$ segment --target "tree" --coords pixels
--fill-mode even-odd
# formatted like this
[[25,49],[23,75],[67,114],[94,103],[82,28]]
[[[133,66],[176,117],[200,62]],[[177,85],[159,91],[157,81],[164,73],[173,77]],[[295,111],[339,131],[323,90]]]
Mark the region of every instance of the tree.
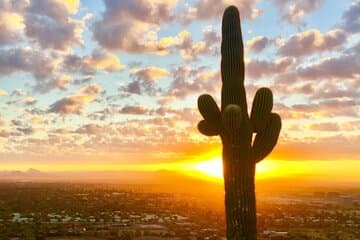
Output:
[[[271,90],[267,88],[261,88],[257,91],[253,102],[250,117],[247,109],[246,94],[244,86],[244,55],[239,13],[237,7],[231,6],[225,10],[222,23],[221,64],[222,87],[221,94],[221,111],[211,96],[206,94],[200,96],[198,100],[198,108],[204,119],[199,122],[198,128],[201,133],[207,136],[220,136],[223,147],[223,160],[227,233],[227,239],[256,240],[256,218],[255,195],[255,165],[269,154],[276,144],[281,128],[281,120],[279,115],[271,112],[273,105],[273,96]],[[251,140],[256,133],[254,141]]]

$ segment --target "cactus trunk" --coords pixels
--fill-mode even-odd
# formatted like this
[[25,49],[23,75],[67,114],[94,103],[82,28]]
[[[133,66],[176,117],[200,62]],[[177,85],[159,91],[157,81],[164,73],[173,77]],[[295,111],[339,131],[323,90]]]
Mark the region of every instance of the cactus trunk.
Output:
[[[236,7],[232,6],[225,10],[222,23],[221,66],[222,85],[221,96],[221,110],[217,105],[213,98],[207,94],[201,95],[198,100],[198,108],[204,119],[199,122],[198,127],[199,131],[207,136],[219,135],[223,145],[223,156],[227,234],[227,240],[256,240],[256,209],[254,176],[255,178],[255,165],[269,154],[276,145],[281,127],[281,120],[279,115],[271,112],[273,105],[273,96],[271,90],[267,88],[260,88],[255,95],[250,116],[247,109],[246,94],[244,84],[244,56],[239,13]],[[256,134],[253,144],[252,142],[253,134]]]
[[256,219],[255,188],[254,178],[255,174],[255,164],[247,164],[251,161],[248,161],[247,156],[242,155],[239,149],[224,146],[223,155],[224,174],[225,196],[225,204],[227,228],[227,239],[252,240],[256,240]]

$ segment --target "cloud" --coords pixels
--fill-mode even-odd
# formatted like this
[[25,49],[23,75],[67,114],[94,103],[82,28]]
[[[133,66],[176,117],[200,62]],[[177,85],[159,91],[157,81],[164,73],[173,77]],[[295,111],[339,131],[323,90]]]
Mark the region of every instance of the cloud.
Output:
[[155,82],[155,80],[160,79],[166,77],[170,75],[169,71],[168,71],[165,69],[154,66],[150,66],[143,69],[140,69],[138,70],[134,73],[132,74],[137,78],[135,79],[140,79],[144,81],[151,82]]
[[214,45],[212,44],[220,43],[221,39],[220,35],[210,26],[206,26],[202,31],[203,35],[203,41],[209,45],[210,46]]
[[56,78],[55,83],[56,87],[62,90],[66,90],[71,80],[70,76],[66,75],[61,75]]
[[22,124],[23,123],[19,120],[11,120],[11,123],[15,126],[21,126]]
[[94,101],[101,90],[100,86],[96,84],[93,84],[86,87],[82,88],[75,94],[61,99],[57,101],[50,106],[49,112],[51,112],[58,113],[62,115],[71,114],[75,114],[80,115],[84,109],[86,105],[87,104]]
[[8,130],[0,129],[0,137],[3,138],[7,138],[11,135],[10,132],[6,131]]
[[120,89],[122,91],[134,94],[139,94],[145,93],[149,95],[155,95],[162,90],[157,86],[156,81],[156,80],[164,78],[169,76],[171,74],[165,69],[164,69],[154,66],[150,66],[142,69],[134,69],[132,74],[130,75],[133,79],[133,81],[124,86],[121,86]]
[[356,131],[360,130],[360,121],[355,121],[357,120],[353,121],[335,122],[328,122],[314,123],[307,126],[308,129],[318,131],[336,132],[343,131]]
[[85,95],[94,96],[100,93],[101,91],[101,87],[97,84],[92,84],[86,87],[81,88],[79,91],[80,95]]
[[0,96],[3,96],[8,94],[7,91],[6,91],[2,89],[0,89]]
[[352,54],[350,55],[341,55],[336,57],[330,58],[325,58],[315,63],[308,65],[310,66],[302,67],[298,68],[295,77],[299,78],[312,79],[327,79],[351,78],[355,79],[360,73],[360,56],[357,54]]
[[218,70],[209,70],[205,67],[193,68],[186,66],[181,66],[172,70],[172,76],[174,77],[174,81],[171,84],[167,92],[165,97],[170,97],[172,98],[167,100],[170,100],[176,98],[182,99],[189,95],[196,93],[206,92],[208,93],[212,93],[216,90],[220,90],[220,74]]
[[[317,76],[313,78],[309,77],[309,78],[302,76],[297,73],[292,73],[285,77],[281,75],[276,76],[274,87],[276,90],[278,96],[280,95],[284,102],[288,96],[296,96],[300,97],[304,100],[312,103],[314,102],[326,100],[347,100],[354,99],[360,94],[358,81],[356,81],[356,78],[344,78],[343,77],[341,81],[337,80],[340,78],[324,78]],[[279,79],[278,76],[284,77]]]
[[65,51],[76,45],[81,45],[83,41],[81,36],[84,28],[84,21],[75,19],[70,17],[71,13],[76,13],[79,6],[79,1],[69,1],[49,0],[45,1],[41,0],[32,0],[29,5],[24,14],[25,33],[27,37],[34,40],[39,43],[41,47]]
[[288,56],[299,57],[321,52],[326,51],[337,49],[345,44],[347,40],[347,36],[346,32],[341,29],[334,29],[324,34],[322,34],[319,30],[315,29],[311,29],[306,31],[295,34],[285,41],[283,45],[278,49],[278,54],[282,56]]
[[0,8],[0,45],[8,45],[17,43],[21,38],[21,30],[23,30],[24,26],[23,21],[23,17],[19,14],[14,12],[10,12],[4,11]]
[[331,136],[327,137],[312,137],[297,139],[289,139],[285,142],[280,140],[280,142],[272,154],[272,158],[277,159],[289,160],[289,158],[292,160],[298,160],[302,161],[307,160],[324,160],[345,159],[349,159],[358,160],[360,155],[358,146],[359,136],[350,136],[348,137],[341,134]]
[[0,126],[4,126],[7,122],[6,118],[5,120],[0,114]]
[[15,96],[19,97],[28,95],[27,94],[26,91],[25,91],[22,89],[18,88],[18,89],[13,90],[11,94],[9,95],[11,96]]
[[45,0],[31,0],[27,10],[28,13],[35,14],[45,16],[49,18],[53,19],[58,22],[64,22],[69,18],[70,14],[71,14],[69,10],[72,10],[73,14],[77,12],[77,7],[75,6],[79,4],[79,2],[77,1],[73,1],[72,0],[73,4],[69,3],[72,1],[49,0],[43,1]]
[[360,92],[358,88],[351,88],[351,86],[347,86],[344,84],[345,86],[340,86],[333,84],[333,87],[324,88],[321,90],[322,89],[317,89],[317,91],[309,98],[314,99],[334,99],[339,98],[337,99],[343,98],[347,98],[347,99],[351,98],[355,98],[359,96]]
[[124,69],[125,65],[121,64],[119,58],[115,55],[111,53],[99,50],[94,50],[91,56],[88,56],[83,59],[85,64],[89,67],[95,68],[96,69],[100,69],[109,72],[116,71]]
[[327,122],[325,123],[317,123],[311,124],[307,127],[311,130],[320,131],[339,131],[340,129],[339,125],[336,123],[331,122]]
[[330,99],[326,100],[323,100],[318,103],[306,104],[296,104],[291,107],[291,110],[302,113],[308,114],[308,116],[314,116],[316,115],[323,118],[330,117],[346,116],[349,117],[359,117],[360,115],[356,108],[359,104],[358,101],[352,99],[348,100],[336,99]]
[[56,102],[50,106],[50,108],[49,112],[53,112],[58,113],[62,115],[69,114],[81,114],[83,109],[84,109],[86,103],[93,101],[94,99],[93,97],[85,96],[70,96],[62,99]]
[[102,46],[108,49],[117,50],[123,50],[136,53],[141,52],[152,52],[162,54],[166,50],[168,43],[165,41],[157,41],[157,33],[161,24],[170,22],[173,18],[172,9],[175,5],[176,1],[172,0],[160,0],[156,1],[144,0],[126,0],[122,1],[110,0],[104,0],[105,6],[105,11],[100,21],[94,23],[92,30],[94,39]]
[[34,105],[37,101],[32,97],[27,97],[25,100],[25,105],[28,106]]
[[175,51],[179,51],[182,57],[189,60],[196,59],[199,54],[208,54],[214,52],[213,45],[215,42],[219,41],[219,37],[215,31],[208,27],[203,30],[203,40],[196,43],[194,43],[190,33],[186,31],[181,31],[178,35],[159,38],[158,33],[160,30],[160,26],[167,24],[174,20],[175,16],[173,12],[176,5],[176,1],[170,0],[160,0],[156,1],[144,0],[138,0],[132,1],[128,0],[122,1],[105,0],[105,5],[106,9],[100,21],[95,22],[92,27],[93,37],[102,47],[112,50],[119,50],[134,53],[141,53],[145,52],[160,55],[166,55]]
[[28,6],[29,2],[28,0],[16,0],[16,2],[15,2],[11,0],[3,0],[1,1],[0,2],[0,8],[5,11],[20,12],[22,11]]
[[78,12],[80,5],[80,0],[56,0],[59,2],[65,5],[65,6],[70,14],[76,14]]
[[104,0],[105,7],[104,20],[107,23],[117,23],[125,20],[126,19],[139,21],[149,23],[159,24],[164,22],[168,22],[173,19],[172,15],[171,10],[174,6],[176,2],[175,0],[159,0],[155,1],[145,0],[124,0],[120,1],[114,0]]
[[148,109],[142,106],[127,106],[123,107],[120,111],[120,113],[125,114],[126,114],[143,115],[148,113],[149,111]]
[[257,36],[247,41],[247,49],[253,52],[258,53],[260,52],[270,45],[272,41],[268,38],[264,36]]
[[66,23],[60,22],[56,22],[55,20],[41,16],[35,15],[27,15],[25,25],[26,25],[25,32],[28,37],[35,40],[39,43],[41,47],[46,48],[50,48],[64,51],[69,49],[75,45],[79,45],[83,43],[81,35],[83,31],[83,25],[81,21],[73,19],[69,19]]
[[136,80],[131,82],[125,86],[121,86],[119,89],[122,91],[127,92],[132,94],[136,94],[140,95],[142,92],[142,88],[141,84],[142,85],[140,81]]
[[[359,101],[353,98],[344,97],[334,98],[324,98],[317,95],[317,91],[321,92],[321,86],[320,89],[310,94],[310,96],[302,101],[299,101],[292,105],[288,106],[282,103],[276,103],[274,106],[274,111],[279,113],[283,119],[294,119],[298,120],[305,119],[324,119],[337,117],[358,118],[360,115],[358,109]],[[295,92],[290,93],[282,92],[282,90],[276,90],[282,93],[283,103],[289,100],[289,95],[296,98]]]
[[20,127],[16,129],[18,131],[25,135],[30,135],[34,133],[36,131],[31,127]]
[[73,84],[76,85],[80,85],[91,82],[92,79],[93,81],[93,76],[85,76],[83,77],[82,77],[78,79],[73,80]]
[[[314,102],[318,103],[327,100],[335,100],[339,101],[348,100],[355,100],[360,93],[360,81],[358,80],[360,75],[360,59],[356,51],[357,45],[355,45],[333,56],[311,61],[304,65],[299,66],[276,76],[275,77],[276,88],[278,92],[282,94],[285,100],[289,95],[301,94],[306,96],[301,96],[313,106]],[[356,116],[356,108],[349,106],[346,107],[342,106],[343,109],[333,109],[325,110],[325,114],[320,108],[316,112],[321,112],[322,116],[332,116],[334,112],[338,112],[340,115],[351,116]]]
[[36,124],[47,124],[48,122],[49,121],[45,118],[41,116],[36,116],[31,118],[31,123]]
[[340,125],[341,130],[346,131],[355,131],[360,130],[360,121],[358,120],[353,120],[355,121],[350,121],[342,122]]
[[120,61],[118,57],[114,54],[104,50],[96,49],[90,54],[92,55],[79,56],[72,54],[65,56],[63,63],[63,70],[67,72],[79,72],[88,75],[92,75],[96,73],[96,70],[101,70],[109,72],[118,71],[122,70],[126,67]]
[[278,8],[281,15],[281,18],[286,21],[293,24],[296,23],[301,23],[301,22],[304,17],[304,16],[317,10],[321,7],[324,1],[325,0],[273,0],[273,1]]
[[96,124],[94,124],[90,123],[92,124],[87,124],[79,128],[75,131],[77,133],[91,135],[104,134],[104,128]]
[[146,41],[144,36],[146,30],[149,26],[148,24],[134,23],[121,23],[118,25],[108,25],[103,22],[98,22],[94,24],[93,29],[94,39],[103,47],[112,50],[121,50],[133,53],[150,52],[161,52],[166,50],[166,46],[161,46],[161,44],[156,41]]
[[250,61],[246,63],[246,75],[250,77],[256,79],[263,77],[264,75],[268,75],[269,76],[282,73],[286,71],[297,62],[296,61],[295,59],[291,57],[283,57],[274,61],[260,60],[250,60]]
[[[135,22],[122,25],[111,26],[105,27],[101,21],[100,23],[95,23],[93,31],[95,40],[103,47],[112,50],[120,50],[132,53],[150,53],[163,56],[168,54],[176,50],[180,51],[181,57],[188,59],[193,59],[199,54],[204,54],[209,52],[211,42],[200,41],[200,42],[194,44],[190,33],[186,31],[181,31],[178,35],[174,36],[165,37],[158,39],[157,32],[161,29],[157,26]],[[211,35],[204,31],[205,37],[209,37]]]
[[220,42],[220,38],[215,31],[211,28],[204,28],[203,31],[203,40],[196,43],[194,43],[191,35],[189,32],[185,31],[180,32],[173,43],[172,48],[178,50],[179,50],[181,57],[186,60],[196,60],[199,55],[208,55],[215,52],[214,44]]
[[45,93],[51,91],[49,90],[58,89],[65,91],[68,87],[71,82],[71,80],[70,76],[66,75],[59,75],[47,81],[43,80],[37,81],[36,86],[35,84],[34,90],[41,93]]
[[55,68],[55,61],[57,58],[55,55],[42,51],[35,50],[31,48],[16,48],[12,49],[0,49],[0,75],[7,75],[19,71],[29,72],[33,74],[35,78],[41,79],[47,77],[51,75]]
[[28,0],[17,0],[16,2],[8,0],[4,0],[0,2],[0,45],[9,45],[14,44],[18,42],[22,39],[21,34],[24,28],[24,18],[22,14],[28,5]]
[[341,25],[347,32],[356,33],[358,33],[360,30],[360,1],[358,0],[353,0],[351,6],[343,13],[342,18],[343,22]]
[[14,44],[26,39],[23,39],[24,34],[30,41],[37,43],[43,48],[48,48],[65,51],[76,45],[79,45],[83,43],[81,35],[85,26],[86,18],[79,20],[71,17],[71,15],[77,13],[80,6],[79,0],[68,0],[64,1],[58,0],[21,0],[13,1],[5,0],[0,3],[0,45],[9,44]]
[[222,16],[223,13],[226,7],[230,5],[234,5],[238,7],[242,18],[249,19],[253,19],[257,18],[260,14],[260,10],[255,7],[257,0],[197,0],[194,4],[194,6],[188,6],[187,13],[180,17],[181,21],[187,24],[188,23],[198,20],[207,20]]

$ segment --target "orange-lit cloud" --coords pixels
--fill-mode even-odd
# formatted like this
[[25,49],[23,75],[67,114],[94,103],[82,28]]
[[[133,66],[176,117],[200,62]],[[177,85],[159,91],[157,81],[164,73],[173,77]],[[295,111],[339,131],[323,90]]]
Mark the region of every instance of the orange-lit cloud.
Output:
[[2,12],[0,9],[0,45],[13,44],[20,40],[21,38],[20,32],[24,27],[23,20],[24,22],[23,16],[15,12],[3,10]]
[[87,67],[91,68],[99,69],[111,72],[112,71],[121,70],[125,67],[124,65],[120,63],[120,61],[116,55],[111,53],[98,51],[94,51],[92,55],[91,56],[87,56],[83,59],[84,63]]
[[100,85],[92,84],[87,87],[81,88],[77,94],[66,97],[59,100],[54,103],[50,106],[49,112],[52,112],[62,114],[62,115],[67,114],[81,114],[83,109],[84,109],[86,104],[91,102],[95,100],[96,99],[96,95],[100,93],[101,89]]

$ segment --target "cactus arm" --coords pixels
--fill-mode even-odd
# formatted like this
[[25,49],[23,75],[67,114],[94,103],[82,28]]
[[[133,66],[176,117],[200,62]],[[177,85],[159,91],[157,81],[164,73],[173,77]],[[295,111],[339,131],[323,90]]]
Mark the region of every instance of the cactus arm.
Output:
[[202,120],[198,123],[198,127],[197,125],[199,131],[206,136],[215,136],[220,134],[219,129],[214,128],[213,126],[209,124],[206,120]]
[[206,136],[213,136],[220,135],[221,139],[224,139],[223,134],[224,133],[223,129],[221,113],[215,101],[211,96],[207,94],[202,94],[198,99],[198,107],[199,111],[203,117],[205,119],[198,123],[198,130],[203,134]]
[[255,163],[259,162],[264,159],[267,155],[271,153],[277,142],[278,138],[281,128],[281,119],[279,115],[275,113],[271,113],[270,116],[269,121],[264,131],[262,132],[257,133],[253,144],[252,151],[252,158]]
[[228,104],[235,104],[239,105],[243,113],[247,115],[246,95],[244,85],[244,62],[243,57],[244,55],[239,13],[236,7],[232,6],[225,9],[222,25],[222,37],[223,35],[221,46],[221,73],[223,85],[222,90],[221,108],[223,111]]
[[272,91],[268,88],[259,88],[256,93],[253,101],[251,113],[250,118],[253,128],[253,131],[257,133],[264,131],[271,115],[271,111],[273,106],[273,98]]
[[217,129],[219,132],[222,127],[221,117],[221,113],[216,103],[213,98],[210,95],[206,94],[202,94],[198,99],[198,108],[202,116],[213,129]]

